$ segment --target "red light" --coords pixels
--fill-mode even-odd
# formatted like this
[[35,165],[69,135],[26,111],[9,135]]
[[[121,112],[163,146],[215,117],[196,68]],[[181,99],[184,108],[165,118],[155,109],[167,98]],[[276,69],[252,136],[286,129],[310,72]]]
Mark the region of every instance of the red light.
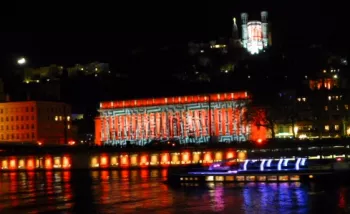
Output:
[[51,158],[46,158],[45,163],[45,168],[48,169],[52,169],[53,165],[52,167],[52,163]]
[[147,165],[147,155],[143,155],[141,158],[141,162],[140,165]]
[[210,153],[206,153],[204,157],[204,162],[208,163],[212,162],[212,158]]
[[28,161],[27,159],[27,169],[30,170],[34,169],[34,160],[33,159],[29,159]]
[[183,153],[182,156],[182,160],[185,164],[186,163],[189,161],[189,154],[187,153]]
[[232,152],[228,152],[227,155],[227,159],[234,158],[234,153]]
[[17,167],[17,163],[15,159],[11,159],[13,160],[10,160],[10,169],[16,169]]
[[129,164],[128,160],[128,156],[126,155],[124,156],[122,156],[121,159],[121,165],[126,166],[130,165]]
[[38,142],[38,145],[41,146],[42,146],[42,142]]
[[167,154],[163,154],[161,160],[161,164],[165,165],[170,163],[168,163],[169,161],[169,155]]
[[342,158],[338,157],[336,160],[339,162],[342,161]]
[[75,141],[69,141],[68,144],[73,146],[74,144],[75,146]]
[[108,165],[108,158],[106,156],[102,156],[100,160],[100,166],[103,167],[107,167]]
[[67,157],[63,157],[63,168],[70,168],[71,164],[70,163],[70,159]]

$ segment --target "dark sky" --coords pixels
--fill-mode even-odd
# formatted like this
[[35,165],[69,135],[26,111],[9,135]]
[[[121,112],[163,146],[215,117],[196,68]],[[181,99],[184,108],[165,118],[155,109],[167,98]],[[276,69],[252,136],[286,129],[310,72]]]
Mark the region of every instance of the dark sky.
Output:
[[294,48],[298,46],[321,43],[333,49],[344,51],[349,49],[347,29],[349,19],[345,2],[329,1],[324,2],[310,0],[298,1],[244,1],[240,0],[220,1],[177,1],[153,1],[111,1],[114,3],[96,3],[91,4],[61,3],[57,4],[50,2],[45,5],[41,3],[36,5],[31,2],[26,5],[18,4],[7,8],[3,7],[1,15],[3,30],[0,34],[0,43],[1,63],[11,64],[16,57],[20,55],[27,56],[33,65],[37,66],[55,63],[62,64],[84,63],[94,60],[105,61],[116,63],[131,49],[142,46],[153,47],[172,44],[185,44],[190,40],[204,40],[215,39],[222,36],[226,37],[230,34],[232,16],[238,16],[242,12],[248,12],[252,18],[259,18],[259,11],[268,9],[273,28],[273,45]]

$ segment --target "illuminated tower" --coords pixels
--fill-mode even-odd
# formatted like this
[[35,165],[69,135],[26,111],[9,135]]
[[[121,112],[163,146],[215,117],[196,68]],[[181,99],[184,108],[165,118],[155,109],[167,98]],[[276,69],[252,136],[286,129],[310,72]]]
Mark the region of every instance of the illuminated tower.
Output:
[[244,48],[247,48],[248,36],[248,30],[247,25],[248,19],[248,15],[247,13],[243,13],[241,14],[242,28],[242,43]]
[[262,34],[263,46],[265,49],[268,45],[269,43],[268,32],[269,34],[268,29],[268,21],[267,23],[268,16],[268,12],[266,11],[262,11],[261,14],[262,30]]

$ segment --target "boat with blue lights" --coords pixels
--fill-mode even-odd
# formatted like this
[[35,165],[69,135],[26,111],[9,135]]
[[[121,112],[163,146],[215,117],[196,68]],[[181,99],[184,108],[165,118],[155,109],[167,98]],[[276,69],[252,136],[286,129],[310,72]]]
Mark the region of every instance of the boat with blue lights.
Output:
[[223,161],[212,163],[208,168],[202,169],[195,169],[180,173],[180,172],[170,174],[168,180],[168,184],[185,183],[196,183],[219,182],[305,182],[329,179],[335,176],[342,176],[349,173],[350,169],[348,162],[344,160],[330,161],[313,161],[303,157],[299,157],[297,158],[263,159],[248,159],[242,162],[239,162],[235,159],[228,159]]

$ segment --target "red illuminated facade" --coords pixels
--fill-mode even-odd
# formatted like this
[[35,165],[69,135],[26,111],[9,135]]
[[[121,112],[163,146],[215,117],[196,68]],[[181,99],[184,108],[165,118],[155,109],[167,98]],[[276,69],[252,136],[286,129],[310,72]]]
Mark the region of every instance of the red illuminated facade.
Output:
[[224,93],[204,95],[173,97],[105,102],[100,103],[99,116],[95,120],[95,143],[99,145],[104,144],[124,144],[128,141],[141,145],[156,139],[161,140],[167,140],[171,139],[178,140],[182,143],[194,142],[195,143],[207,142],[211,139],[216,141],[223,142],[255,140],[260,137],[266,138],[266,130],[259,129],[253,125],[248,123],[245,117],[246,105],[250,98],[247,92],[236,92],[234,93]]

